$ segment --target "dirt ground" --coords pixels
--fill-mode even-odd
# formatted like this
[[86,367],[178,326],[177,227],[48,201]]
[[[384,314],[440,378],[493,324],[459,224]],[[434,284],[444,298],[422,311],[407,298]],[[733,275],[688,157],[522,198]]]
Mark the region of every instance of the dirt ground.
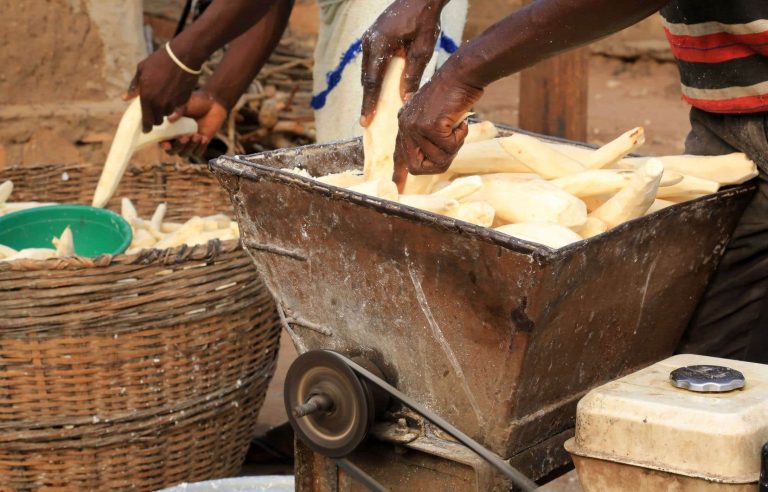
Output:
[[[643,126],[646,131],[646,143],[639,151],[653,155],[682,153],[684,140],[689,128],[688,119],[688,106],[680,99],[679,80],[676,66],[672,63],[643,59],[633,62],[593,54],[590,60],[588,112],[589,143],[600,144],[635,126]],[[517,75],[497,82],[490,86],[477,106],[478,115],[496,122],[516,126],[518,119],[518,97],[519,77]]]

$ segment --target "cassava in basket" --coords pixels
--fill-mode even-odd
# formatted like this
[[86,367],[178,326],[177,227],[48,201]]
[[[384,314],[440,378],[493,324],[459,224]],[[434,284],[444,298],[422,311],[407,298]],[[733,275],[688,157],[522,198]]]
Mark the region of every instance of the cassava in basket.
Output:
[[[0,490],[154,490],[184,481],[199,481],[234,474],[243,461],[275,365],[279,339],[279,325],[273,301],[237,240],[140,254],[0,263]],[[109,207],[117,211],[120,196],[131,197],[141,215],[148,217],[159,202],[168,203],[168,220],[184,221],[196,215],[232,212],[229,199],[205,166],[167,165],[130,167]],[[15,186],[12,201],[45,201],[88,204],[101,171],[97,166],[43,166],[10,168],[0,172],[0,180],[13,179]]]

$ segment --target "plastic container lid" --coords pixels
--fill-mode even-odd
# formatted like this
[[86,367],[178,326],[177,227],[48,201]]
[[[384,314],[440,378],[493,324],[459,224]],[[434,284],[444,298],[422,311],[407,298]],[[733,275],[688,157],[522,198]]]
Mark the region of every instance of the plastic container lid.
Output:
[[293,476],[266,475],[268,476],[257,476],[222,479],[193,483],[186,483],[162,490],[157,492],[294,492],[295,488],[295,480]]
[[68,225],[73,235],[75,253],[79,256],[91,257],[103,254],[120,254],[126,250],[132,239],[132,230],[127,221],[120,216],[108,210],[82,205],[48,205],[14,212],[0,217],[0,243],[18,250],[26,248],[53,248],[51,240],[55,237],[59,237]]
[[[566,445],[569,452],[581,456],[601,459],[725,483],[754,483],[759,479],[761,447],[768,439],[768,366],[738,361],[691,355],[678,355],[590,391],[577,405],[576,437]],[[697,365],[724,366],[742,372],[746,382],[744,388],[722,393],[699,393],[676,387],[670,381],[670,373],[677,368]]]

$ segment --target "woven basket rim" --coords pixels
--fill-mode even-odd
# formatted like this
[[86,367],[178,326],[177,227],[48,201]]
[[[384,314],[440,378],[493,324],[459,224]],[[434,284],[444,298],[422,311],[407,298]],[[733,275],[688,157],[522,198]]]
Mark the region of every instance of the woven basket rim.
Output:
[[205,244],[200,244],[193,246],[182,245],[177,247],[162,250],[154,249],[145,249],[135,254],[105,255],[90,258],[76,256],[72,257],[52,258],[43,260],[27,259],[21,259],[8,262],[0,262],[0,273],[7,271],[29,271],[72,270],[96,268],[104,268],[116,265],[173,265],[189,261],[208,261],[213,260],[219,255],[240,249],[240,239],[231,239],[223,241],[214,239]]
[[[153,163],[141,162],[130,162],[125,172],[136,170],[143,171],[169,166],[172,166],[182,172],[194,172],[204,174],[208,172],[208,164],[195,164],[187,162],[167,161],[158,161]],[[93,169],[102,167],[104,164],[82,163],[74,163],[48,162],[46,163],[28,164],[13,164],[3,167],[0,173],[19,170],[28,171],[33,171],[36,169],[49,169],[53,167],[66,168],[70,169],[77,168],[86,168]]]
[[[78,256],[40,260],[30,259],[21,259],[8,262],[0,262],[0,273],[7,271],[44,271],[75,270],[95,268],[104,268],[114,265],[172,265],[189,261],[210,261],[220,255],[240,248],[240,239],[219,240],[215,239],[206,243],[193,246],[183,245],[162,250],[152,248],[144,249],[135,254],[101,255],[94,257],[82,257]],[[204,175],[209,171],[206,165],[174,162],[159,162],[154,164],[144,163],[130,164],[125,173],[141,173],[168,166],[173,166],[175,172]],[[10,172],[22,170],[32,174],[37,170],[49,170],[53,168],[73,169],[90,168],[96,166],[91,164],[62,164],[51,163],[31,165],[14,165],[6,167],[3,171]]]

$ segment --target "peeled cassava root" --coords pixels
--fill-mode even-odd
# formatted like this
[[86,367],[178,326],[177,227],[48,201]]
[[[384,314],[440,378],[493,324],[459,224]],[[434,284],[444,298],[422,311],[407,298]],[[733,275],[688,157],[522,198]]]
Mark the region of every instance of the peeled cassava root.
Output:
[[0,184],[0,216],[13,212],[48,205],[53,205],[53,203],[31,202],[12,202],[8,201],[13,191],[14,187],[12,180],[7,180]]
[[8,180],[0,184],[0,205],[4,205],[7,201],[11,194],[13,190],[13,181]]
[[[63,232],[60,238],[54,238],[53,245],[56,249],[48,248],[27,248],[18,251],[5,245],[0,244],[0,262],[11,261],[19,259],[46,259],[58,256],[74,256],[74,245],[71,231],[68,226]],[[14,203],[8,201],[13,191],[14,186],[12,181],[8,180],[0,184],[0,216],[8,213],[50,204],[45,203],[29,202],[18,202]]]
[[498,129],[489,121],[484,121],[474,124],[470,124],[468,127],[468,132],[464,141],[465,145],[470,143],[492,139],[498,137]]
[[490,204],[496,210],[496,216],[510,223],[545,222],[559,224],[566,227],[577,227],[583,225],[587,218],[587,211],[586,206],[582,201],[545,180],[537,179],[530,179],[517,182],[493,180],[484,183],[480,196],[482,200]]
[[[601,170],[589,170],[549,181],[567,192],[581,198],[616,193],[628,184],[635,174],[634,170],[627,172],[627,170],[599,169]],[[679,173],[664,171],[659,185],[667,189],[684,181],[685,177]]]
[[585,239],[587,239],[607,231],[608,227],[606,223],[599,219],[591,216],[586,219],[585,223],[581,226],[572,229],[578,234],[578,235]]
[[528,241],[543,244],[554,249],[558,249],[574,242],[580,241],[583,238],[570,229],[561,225],[545,222],[532,222],[530,223],[518,223],[505,225],[496,228],[496,230]]
[[455,211],[445,214],[451,217],[470,223],[484,227],[491,227],[495,218],[495,208],[487,202],[483,201],[472,201],[474,202],[460,203]]
[[360,184],[362,184],[365,180],[364,175],[348,170],[343,172],[328,175],[318,178],[320,182],[331,185],[344,188]]
[[[757,176],[758,172],[756,165],[741,152],[718,156],[703,156],[683,155],[658,157],[666,169],[685,175],[714,181],[722,185],[741,184]],[[649,158],[625,158],[617,163],[617,167],[635,169]]]
[[166,203],[162,203],[157,206],[150,220],[144,220],[139,217],[131,201],[126,198],[122,198],[122,215],[131,225],[133,232],[133,239],[125,254],[135,254],[145,249],[167,249],[183,245],[192,246],[206,243],[213,239],[224,240],[235,239],[239,237],[239,230],[236,223],[224,214],[219,214],[203,217],[196,216],[183,223],[163,222],[167,209]]
[[401,57],[393,57],[388,63],[382,83],[379,98],[372,121],[364,130],[363,135],[364,161],[364,176],[367,181],[381,178],[391,180],[394,172],[394,162],[393,158],[398,127],[397,114],[404,104],[400,94],[400,84],[405,65],[405,59]]
[[48,248],[25,248],[13,254],[1,259],[0,261],[7,262],[24,259],[43,260],[56,257],[56,251]]
[[364,138],[365,163],[362,177],[350,171],[313,179],[330,184],[485,227],[494,227],[497,231],[555,249],[601,234],[618,225],[681,202],[716,192],[721,185],[741,183],[757,175],[757,167],[743,153],[712,157],[674,156],[651,158],[626,157],[645,142],[644,128],[633,128],[598,149],[545,141],[520,133],[496,139],[497,130],[488,122],[471,125],[465,142],[446,173],[429,176],[408,176],[403,194],[398,194],[392,182],[394,142],[397,131],[397,111],[402,106],[399,96],[400,65],[390,65],[377,108],[378,125],[371,125]]
[[93,197],[92,206],[102,208],[112,198],[134,152],[148,145],[175,138],[182,135],[192,134],[198,131],[197,123],[194,119],[183,117],[172,123],[165,119],[161,125],[156,125],[147,135],[141,132],[142,114],[139,96],[131,101],[119,124]]
[[347,187],[349,190],[375,197],[396,201],[397,200],[398,192],[397,188],[391,178],[378,178],[371,180]]
[[516,157],[509,154],[500,143],[500,139],[492,139],[463,145],[449,168],[450,173],[457,174],[472,175],[490,173],[531,173],[531,169],[527,167]]
[[73,235],[69,226],[67,226],[62,233],[60,237],[54,238],[52,242],[56,249],[55,252],[58,257],[70,257],[75,255]]
[[531,136],[520,133],[516,133],[510,136],[499,139],[501,147],[525,166],[545,179],[553,179],[578,173],[584,171],[585,167],[576,160],[548,146],[543,142]]
[[609,166],[613,164],[623,157],[630,153],[645,142],[644,131],[643,127],[637,127],[625,133],[588,155],[582,162],[587,169],[601,169]]
[[5,245],[0,244],[0,262],[9,262],[22,259],[41,260],[58,257],[68,257],[75,256],[73,235],[68,225],[59,237],[54,237],[52,241],[53,248],[27,248],[17,251]]
[[632,219],[642,216],[651,206],[656,198],[664,168],[661,162],[657,159],[650,159],[635,173],[629,183],[593,212],[590,216],[600,220],[610,228]]

